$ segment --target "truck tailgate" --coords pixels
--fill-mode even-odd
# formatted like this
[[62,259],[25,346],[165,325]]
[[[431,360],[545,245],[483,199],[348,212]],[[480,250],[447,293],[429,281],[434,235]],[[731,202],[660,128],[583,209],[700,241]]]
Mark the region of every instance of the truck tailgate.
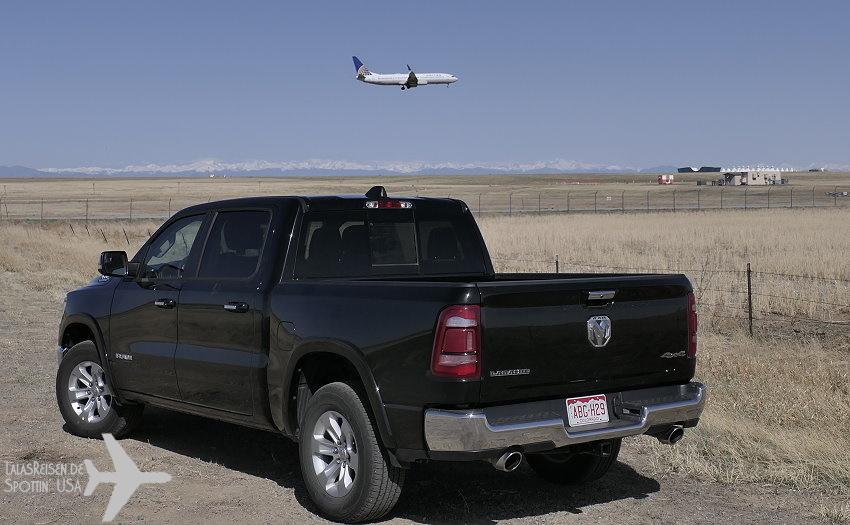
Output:
[[[500,275],[493,281],[477,283],[481,295],[482,349],[481,404],[490,404],[556,397],[567,397],[686,382],[694,376],[695,358],[687,357],[688,339],[687,294],[693,289],[684,275],[603,275],[551,278],[531,277],[527,275]],[[589,335],[588,322],[596,323],[598,336]],[[610,338],[605,343],[604,328],[610,325]]]

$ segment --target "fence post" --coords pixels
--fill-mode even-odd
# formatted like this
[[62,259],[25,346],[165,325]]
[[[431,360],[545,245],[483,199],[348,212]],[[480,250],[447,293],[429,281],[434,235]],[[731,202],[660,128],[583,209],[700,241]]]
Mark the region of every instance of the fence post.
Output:
[[676,209],[676,190],[673,190],[673,210],[675,213]]
[[770,192],[772,188],[772,186],[768,188],[767,197],[767,208],[770,209]]
[[815,186],[813,186],[812,189],[812,207],[815,207]]
[[794,187],[790,188],[790,208],[794,209],[793,208],[793,188]]
[[86,204],[85,215],[85,222],[86,226],[87,226],[89,215],[89,201],[90,200],[86,199],[85,204]]
[[725,187],[723,187],[721,188],[720,197],[720,209],[723,209],[723,193],[725,189]]
[[44,219],[44,200],[42,197],[40,205],[40,222],[43,223]]
[[623,213],[625,212],[624,203],[624,195],[625,191],[622,191],[621,196],[621,212]]
[[168,217],[172,216],[171,215],[171,199],[169,199],[168,202]]
[[751,273],[751,265],[748,261],[747,266],[747,284],[748,306],[749,330],[749,336],[752,337],[753,335],[753,315],[752,296]]
[[513,215],[512,214],[512,193],[510,193],[509,196],[509,216]]
[[479,192],[478,197],[478,212],[479,218],[481,215],[481,195]]
[[594,192],[594,213],[598,212],[597,211],[597,196],[598,192]]
[[649,211],[649,207],[650,193],[651,192],[647,191],[646,198],[646,208],[647,212]]
[[745,211],[747,208],[747,196],[748,188],[749,187],[745,188],[744,203],[745,207],[744,205]]
[[568,191],[567,196],[567,212],[570,212],[570,191]]
[[556,253],[555,258],[555,273],[558,274],[559,272],[559,257]]
[[538,193],[538,214],[542,213],[541,212],[541,193]]
[[698,189],[697,194],[697,198],[698,210],[702,209],[701,208],[700,199],[701,189]]
[[838,195],[837,189],[837,185],[834,189],[833,195],[834,199],[834,206],[838,205],[837,204],[837,193]]

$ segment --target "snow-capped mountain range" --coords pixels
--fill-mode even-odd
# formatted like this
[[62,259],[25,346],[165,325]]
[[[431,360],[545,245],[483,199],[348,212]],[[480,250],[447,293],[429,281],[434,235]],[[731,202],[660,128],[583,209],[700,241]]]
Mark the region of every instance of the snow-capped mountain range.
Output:
[[130,165],[118,168],[89,166],[81,167],[61,167],[31,168],[19,166],[9,167],[0,167],[0,176],[67,176],[88,177],[111,176],[120,177],[149,176],[206,176],[210,175],[249,176],[368,175],[372,174],[401,175],[434,174],[553,173],[636,173],[642,170],[635,166],[599,165],[560,159],[525,163],[445,162],[435,163],[420,161],[391,161],[357,162],[317,159],[275,162],[256,160],[237,162],[227,162],[215,159],[204,159],[184,164],[160,164]]
[[[394,161],[358,162],[319,159],[273,162],[261,160],[252,160],[240,162],[227,162],[216,159],[203,159],[184,164],[158,164],[130,165],[118,168],[89,166],[83,167],[58,167],[32,168],[20,166],[0,167],[0,177],[100,177],[211,176],[273,176],[280,177],[293,176],[386,175],[520,174],[575,173],[671,173],[676,171],[676,166],[666,165],[645,168],[630,166],[594,164],[564,159],[530,162],[469,162],[465,163],[451,162]],[[831,164],[822,164],[815,167],[835,171],[849,171],[850,167]],[[806,170],[815,165],[803,169],[781,163],[781,168]]]

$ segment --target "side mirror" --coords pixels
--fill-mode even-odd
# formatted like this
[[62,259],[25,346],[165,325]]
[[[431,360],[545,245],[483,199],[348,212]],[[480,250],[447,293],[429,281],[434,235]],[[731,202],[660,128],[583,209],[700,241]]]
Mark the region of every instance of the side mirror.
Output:
[[122,251],[105,251],[100,254],[98,265],[98,270],[100,274],[108,276],[115,276],[122,277],[127,275],[127,269],[128,261],[126,252]]

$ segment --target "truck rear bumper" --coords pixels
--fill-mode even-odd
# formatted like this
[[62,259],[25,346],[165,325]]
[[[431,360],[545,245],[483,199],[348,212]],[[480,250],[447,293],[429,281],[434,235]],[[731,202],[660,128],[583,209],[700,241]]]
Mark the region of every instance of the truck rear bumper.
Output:
[[426,409],[424,427],[427,446],[432,452],[469,452],[552,443],[552,448],[600,440],[643,434],[654,428],[676,425],[693,426],[702,413],[706,399],[706,387],[700,383],[692,382],[687,384],[626,391],[607,394],[610,422],[572,428],[568,426],[565,399],[550,400],[490,407],[472,410]]

